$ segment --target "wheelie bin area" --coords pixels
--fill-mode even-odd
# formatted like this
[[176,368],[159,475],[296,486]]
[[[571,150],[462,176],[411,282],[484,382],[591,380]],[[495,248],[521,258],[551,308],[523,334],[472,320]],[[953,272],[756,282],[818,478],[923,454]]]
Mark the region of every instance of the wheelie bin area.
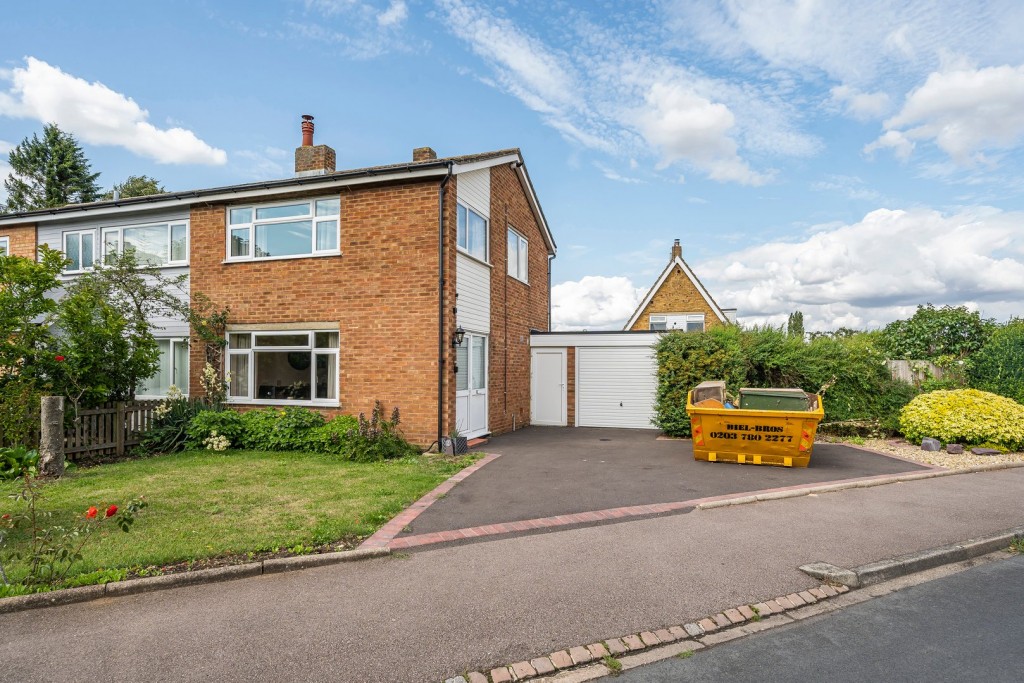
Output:
[[[708,391],[702,386],[688,393],[686,409],[691,421],[694,459],[703,461],[791,467],[807,467],[810,463],[817,427],[824,416],[822,396],[789,389],[775,390],[740,390],[740,407],[730,407],[726,401],[702,398]],[[744,405],[754,405],[758,408],[745,408]]]

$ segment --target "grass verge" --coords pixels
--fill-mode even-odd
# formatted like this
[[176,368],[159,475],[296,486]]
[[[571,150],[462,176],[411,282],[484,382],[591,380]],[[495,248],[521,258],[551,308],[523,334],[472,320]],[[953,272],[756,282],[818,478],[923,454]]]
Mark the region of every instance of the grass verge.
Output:
[[[41,509],[54,512],[50,524],[71,524],[91,505],[122,504],[141,495],[148,503],[129,534],[110,527],[90,542],[70,575],[73,586],[110,581],[130,576],[158,573],[167,565],[190,565],[221,558],[243,561],[264,554],[303,554],[330,544],[333,550],[353,547],[418,498],[473,461],[476,456],[453,459],[427,455],[380,463],[350,463],[321,454],[241,451],[195,451],[71,470],[64,478],[47,483]],[[0,484],[0,513],[13,511],[19,505],[8,497],[18,488],[17,482]],[[24,566],[16,562],[4,567],[13,584],[24,574]],[[8,544],[24,543],[25,538],[11,537]]]

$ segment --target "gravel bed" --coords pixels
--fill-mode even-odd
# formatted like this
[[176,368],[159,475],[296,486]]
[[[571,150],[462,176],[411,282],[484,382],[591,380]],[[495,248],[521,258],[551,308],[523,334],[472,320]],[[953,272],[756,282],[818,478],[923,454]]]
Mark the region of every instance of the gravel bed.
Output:
[[976,466],[1000,463],[1024,463],[1024,453],[1019,452],[988,456],[982,456],[971,454],[969,448],[965,447],[965,452],[959,455],[949,454],[944,451],[932,452],[922,450],[919,445],[912,444],[904,440],[866,439],[861,443],[854,444],[850,441],[839,441],[863,446],[869,449],[899,456],[907,459],[948,469],[963,469]]

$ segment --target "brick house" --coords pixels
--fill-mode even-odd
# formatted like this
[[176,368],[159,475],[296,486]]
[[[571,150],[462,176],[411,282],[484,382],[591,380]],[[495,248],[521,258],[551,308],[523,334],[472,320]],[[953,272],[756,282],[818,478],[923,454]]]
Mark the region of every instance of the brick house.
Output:
[[[417,148],[409,162],[337,172],[334,149],[313,144],[313,117],[304,117],[293,178],[100,202],[0,216],[0,247],[27,257],[41,244],[62,250],[72,261],[64,277],[71,278],[99,263],[105,253],[130,246],[169,275],[189,274],[189,289],[230,310],[224,371],[230,371],[229,404],[243,410],[263,406],[306,406],[329,414],[370,412],[375,400],[401,408],[404,432],[411,441],[426,445],[457,428],[467,436],[502,433],[530,422],[529,331],[550,328],[550,262],[556,247],[518,148],[439,159],[431,148]],[[182,320],[160,320],[161,369],[139,392],[146,396],[162,396],[172,383],[198,397],[205,352]]]
[[688,331],[700,331],[735,320],[736,309],[723,309],[719,306],[682,257],[680,241],[676,238],[671,250],[671,256],[668,264],[627,322],[623,329],[629,331],[654,331],[674,329],[682,329]]

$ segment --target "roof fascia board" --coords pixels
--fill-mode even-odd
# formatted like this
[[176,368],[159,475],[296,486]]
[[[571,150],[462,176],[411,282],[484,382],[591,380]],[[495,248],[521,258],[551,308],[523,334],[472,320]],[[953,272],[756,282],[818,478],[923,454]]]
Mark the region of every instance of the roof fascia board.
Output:
[[0,218],[0,225],[46,223],[84,216],[104,216],[112,214],[138,212],[229,200],[255,198],[271,195],[304,192],[313,193],[335,187],[352,186],[398,180],[441,177],[447,173],[447,167],[410,170],[397,173],[334,177],[326,176],[316,182],[305,178],[300,182],[248,189],[230,190],[206,194],[202,191],[188,192],[152,202],[134,202],[129,205],[118,205],[93,208],[83,207],[78,210],[63,210],[57,213],[20,215]]
[[625,325],[624,330],[629,330],[636,323],[644,309],[648,306],[656,293],[664,283],[675,264],[674,260],[668,264],[659,277],[638,306],[634,313]]
[[540,226],[550,256],[555,256],[558,250],[542,209],[536,195],[530,178],[524,163],[520,158],[520,163],[516,166],[515,170],[526,193],[528,201]]
[[695,287],[705,301],[721,322],[727,322],[727,318],[722,310],[713,299],[700,281],[684,261],[679,257],[674,257],[659,277],[655,284],[649,291],[634,313],[626,324],[624,329],[628,330],[636,323],[642,313],[650,303],[654,296],[670,275],[674,266],[678,265],[682,271]]
[[631,332],[627,334],[620,331],[597,331],[575,332],[566,331],[540,334],[530,334],[530,347],[535,348],[592,347],[651,347],[656,344],[664,332],[660,331],[645,331]]
[[502,155],[503,156],[466,163],[454,163],[452,169],[453,174],[457,175],[463,173],[474,171],[520,160],[519,156],[515,154]]

